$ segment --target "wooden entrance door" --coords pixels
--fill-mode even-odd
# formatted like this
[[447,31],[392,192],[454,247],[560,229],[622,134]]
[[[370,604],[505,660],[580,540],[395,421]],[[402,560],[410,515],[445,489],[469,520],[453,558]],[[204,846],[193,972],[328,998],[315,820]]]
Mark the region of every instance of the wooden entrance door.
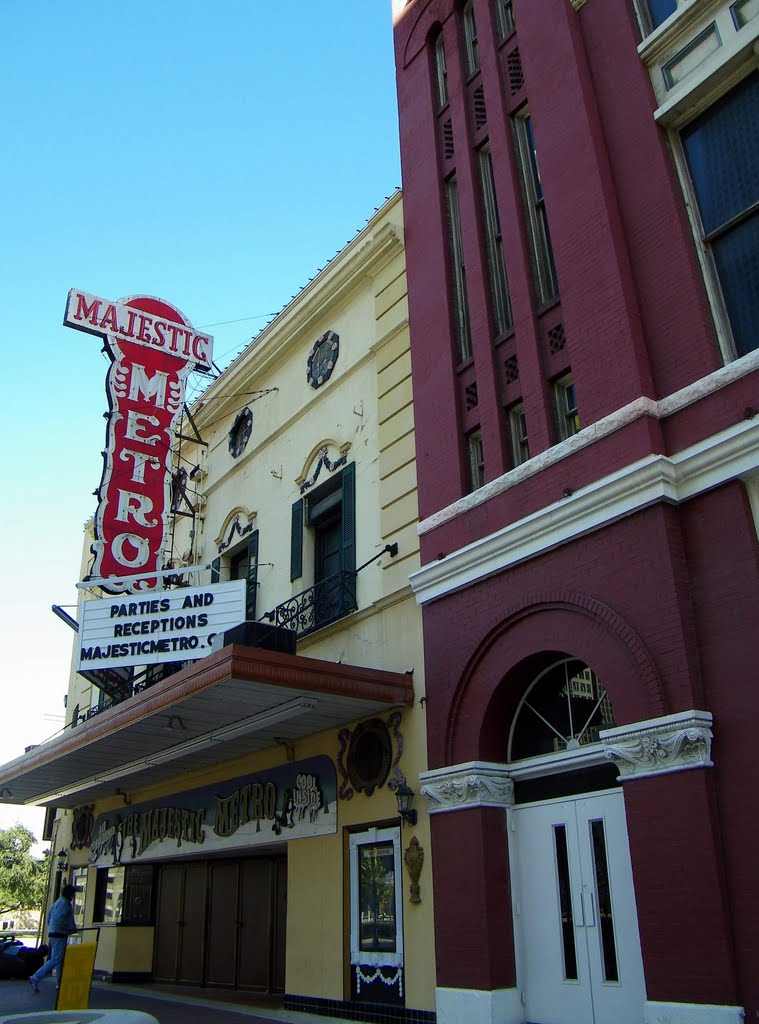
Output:
[[285,992],[286,898],[286,857],[166,865],[161,868],[158,898],[153,978],[158,981],[179,982],[229,988],[243,988],[264,993]]
[[161,870],[159,880],[154,966],[154,979],[160,981],[197,983],[201,977],[205,950],[205,924],[207,891],[205,863],[166,865]]

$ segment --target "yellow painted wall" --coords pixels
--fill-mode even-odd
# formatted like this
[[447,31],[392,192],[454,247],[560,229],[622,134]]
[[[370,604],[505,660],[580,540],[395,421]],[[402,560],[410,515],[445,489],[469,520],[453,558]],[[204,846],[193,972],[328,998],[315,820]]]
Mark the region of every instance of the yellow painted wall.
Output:
[[[419,566],[414,432],[401,199],[390,200],[349,245],[261,334],[208,389],[192,413],[206,447],[182,441],[182,465],[201,467],[192,486],[198,517],[176,520],[173,559],[190,565],[213,561],[235,518],[259,530],[258,616],[313,584],[313,550],[305,530],[303,577],[290,582],[290,509],[301,494],[300,485],[314,475],[323,445],[334,462],[344,451],[356,468],[356,565],[361,565],[389,543],[399,544],[397,557],[385,555],[357,575],[358,611],[298,641],[298,655],[413,674],[415,705],[402,713],[403,756],[398,767],[414,790],[427,763],[421,614],[407,580]],[[362,793],[338,802],[338,829],[336,835],[288,842],[287,992],[343,1000],[345,963],[349,953],[345,889],[348,869],[344,830],[398,823],[395,795],[386,785],[369,797]],[[420,905],[409,904],[407,871],[402,868],[406,1006],[434,1009],[435,973],[429,820],[420,797],[416,799],[418,826],[402,831],[402,850],[415,834],[425,852]],[[209,770],[179,773],[168,785],[128,789],[132,805],[282,764],[287,754],[278,746],[234,761],[223,761]],[[152,929],[105,927],[97,967],[109,971],[149,971],[152,958]],[[315,342],[329,329],[339,334],[340,352],[331,378],[316,390],[306,382],[306,362]],[[295,760],[323,754],[338,762],[338,729],[301,739],[295,745]],[[237,414],[247,405],[253,413],[253,431],[245,452],[235,460],[229,452],[228,435]],[[98,693],[74,675],[68,702],[88,706]],[[124,809],[120,798],[99,802],[94,814]],[[77,851],[71,861],[85,864],[87,851]],[[222,555],[222,576],[235,542]],[[190,577],[190,582],[208,583],[208,573]],[[327,479],[330,471],[322,465],[318,484]]]
[[108,972],[110,974],[114,972],[148,973],[152,971],[153,942],[154,932],[153,927],[105,925],[100,928],[97,956],[95,963],[95,970]]

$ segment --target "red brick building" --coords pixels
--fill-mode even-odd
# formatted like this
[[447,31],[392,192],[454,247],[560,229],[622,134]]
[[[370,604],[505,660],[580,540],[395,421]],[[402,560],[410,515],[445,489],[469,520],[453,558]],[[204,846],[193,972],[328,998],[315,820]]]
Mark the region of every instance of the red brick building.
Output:
[[439,1023],[636,1024],[641,1021],[715,1024],[759,1018],[759,894],[754,867],[759,829],[754,809],[759,518],[759,79],[756,62],[759,4],[749,0],[396,0],[395,26],[423,566],[411,579],[424,614],[430,771],[420,780],[432,813]]

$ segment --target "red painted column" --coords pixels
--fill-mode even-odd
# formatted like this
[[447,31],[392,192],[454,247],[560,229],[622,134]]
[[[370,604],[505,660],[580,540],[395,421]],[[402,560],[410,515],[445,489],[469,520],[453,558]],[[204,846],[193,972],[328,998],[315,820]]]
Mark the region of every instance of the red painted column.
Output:
[[434,849],[433,872],[435,899],[437,986],[485,991],[514,987],[516,983],[513,928],[509,890],[509,870],[505,811],[497,808],[471,808],[431,815],[432,844]]
[[714,804],[713,768],[682,771],[629,781],[623,784],[648,1000],[727,1005],[739,1005],[722,850],[722,842]]

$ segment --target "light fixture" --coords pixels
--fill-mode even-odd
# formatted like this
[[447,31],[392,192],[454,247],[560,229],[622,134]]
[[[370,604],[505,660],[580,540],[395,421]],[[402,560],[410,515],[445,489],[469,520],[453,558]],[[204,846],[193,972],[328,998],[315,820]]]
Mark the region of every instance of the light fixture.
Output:
[[403,823],[413,827],[417,822],[417,811],[411,807],[415,795],[413,790],[409,787],[404,779],[401,785],[396,789],[395,793],[398,806],[398,811]]
[[67,868],[67,852],[65,848],[61,848],[57,854],[57,869],[54,894],[56,900],[60,897],[64,874]]
[[0,789],[0,800],[12,799],[13,795],[11,790],[7,786]]

